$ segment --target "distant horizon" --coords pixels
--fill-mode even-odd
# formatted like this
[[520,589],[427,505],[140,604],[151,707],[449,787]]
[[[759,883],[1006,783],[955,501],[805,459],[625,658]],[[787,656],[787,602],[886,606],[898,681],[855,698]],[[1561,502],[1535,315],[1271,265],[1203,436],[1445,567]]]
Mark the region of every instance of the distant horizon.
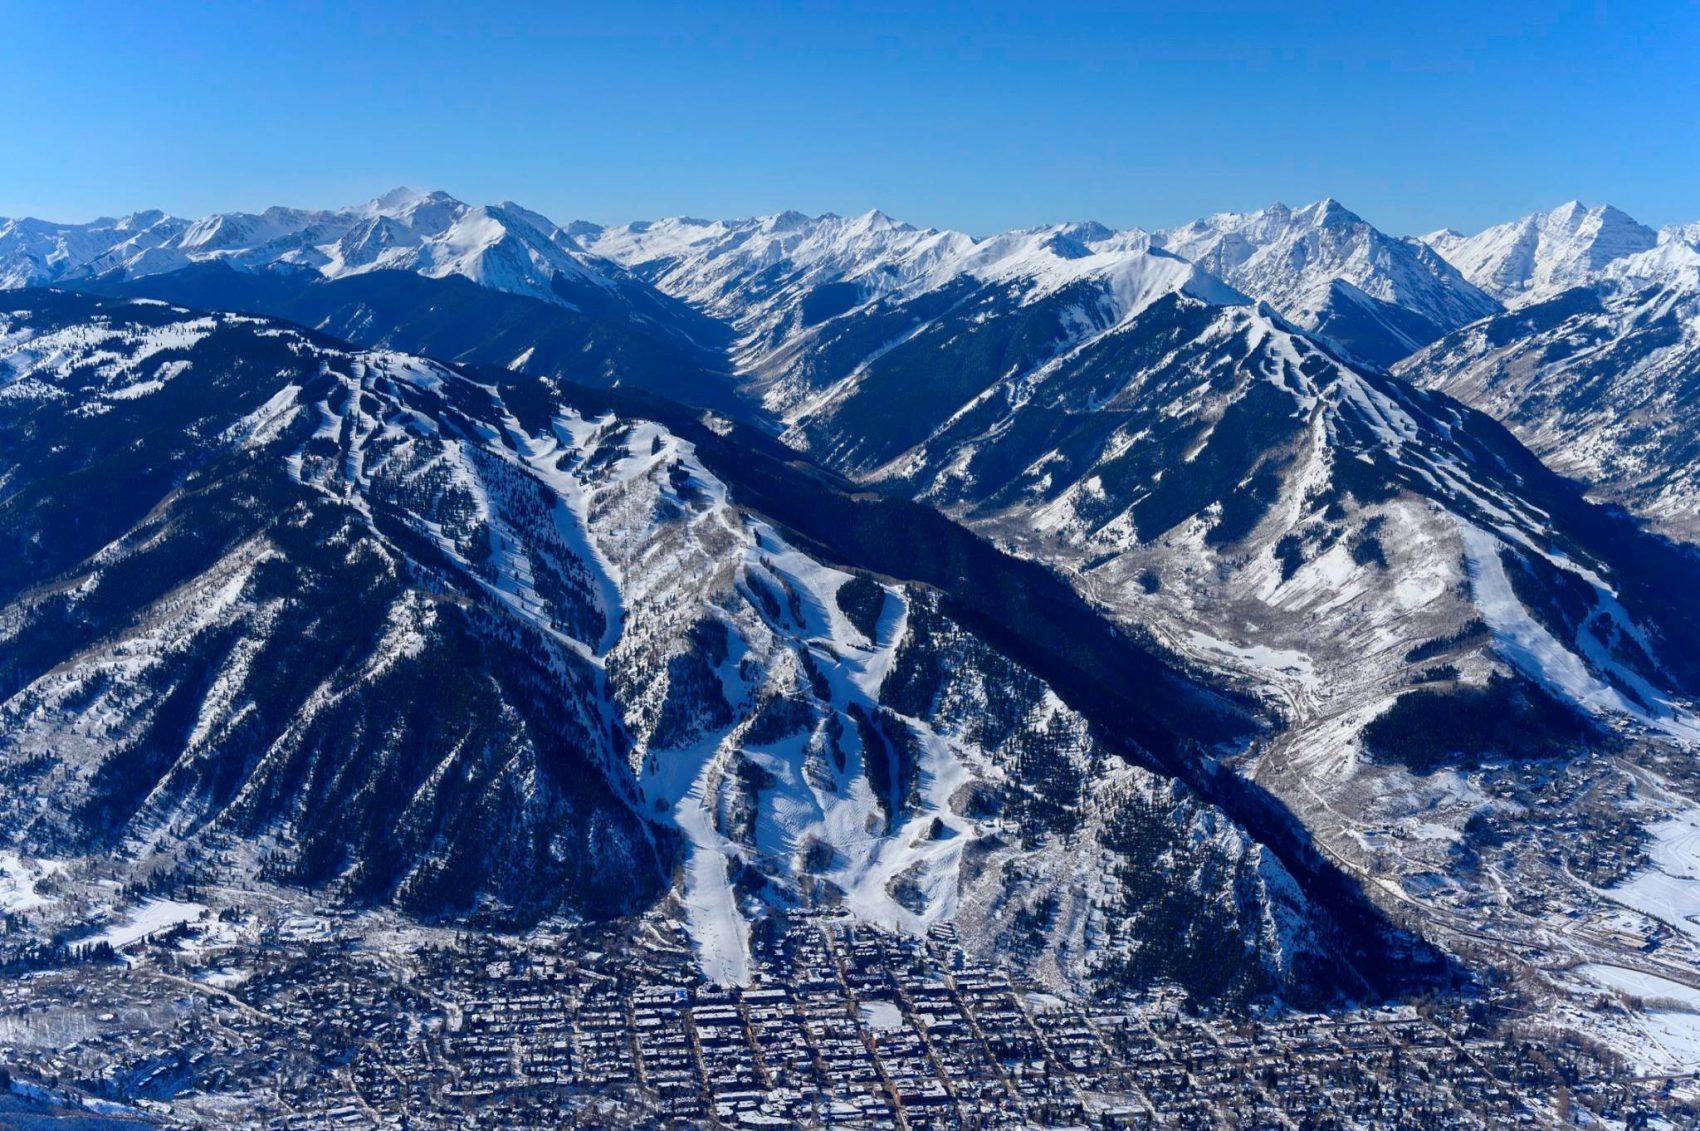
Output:
[[745,217],[780,208],[853,215],[875,207],[919,225],[985,234],[1084,217],[1115,227],[1170,228],[1203,215],[1334,196],[1387,233],[1472,232],[1573,199],[1610,203],[1654,227],[1700,220],[1700,126],[1692,61],[1700,55],[1700,5],[1625,5],[1613,0],[1485,5],[1448,0],[1419,8],[1169,0],[1129,5],[939,2],[878,8],[744,1],[702,5],[640,0],[614,7],[519,4],[477,14],[439,0],[342,7],[313,1],[255,7],[71,3],[9,10],[0,122],[0,214],[69,221],[154,206],[185,217],[285,203],[365,200],[396,184],[446,186],[467,202],[512,198],[553,217],[614,223],[678,215]]
[[1114,224],[1093,216],[1060,217],[1011,228],[977,231],[954,225],[922,222],[877,205],[852,211],[829,209],[814,211],[784,206],[742,215],[709,215],[698,212],[637,216],[614,220],[581,215],[555,215],[520,198],[473,199],[445,188],[398,184],[355,200],[338,203],[310,203],[275,201],[257,207],[217,208],[195,214],[143,203],[136,207],[75,219],[52,215],[0,212],[0,220],[27,220],[70,226],[87,225],[103,220],[118,220],[153,210],[176,219],[195,221],[216,215],[259,214],[273,207],[302,211],[334,212],[369,205],[387,196],[406,191],[422,196],[440,192],[468,206],[516,205],[541,215],[563,228],[582,222],[607,227],[668,220],[688,220],[706,223],[739,223],[795,212],[813,220],[829,217],[848,219],[875,213],[920,230],[956,231],[980,241],[1007,232],[1070,224],[1098,223],[1115,231],[1161,231],[1222,214],[1249,214],[1280,206],[1295,212],[1332,200],[1378,230],[1395,237],[1421,237],[1449,229],[1466,237],[1492,227],[1576,204],[1588,210],[1604,206],[1614,208],[1647,227],[1656,229],[1700,222],[1700,201],[1693,215],[1655,223],[1609,200],[1585,201],[1573,196],[1474,228],[1443,224],[1418,231],[1404,231],[1384,226],[1340,196],[1326,195],[1297,204],[1277,199],[1255,207],[1214,209],[1200,212],[1170,224]]

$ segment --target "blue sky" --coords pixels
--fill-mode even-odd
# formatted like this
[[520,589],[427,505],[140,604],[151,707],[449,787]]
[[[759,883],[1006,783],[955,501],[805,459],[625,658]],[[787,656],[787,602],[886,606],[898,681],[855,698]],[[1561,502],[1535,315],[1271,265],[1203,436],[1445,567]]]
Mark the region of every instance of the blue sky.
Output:
[[850,213],[877,207],[917,223],[983,232],[1068,218],[1159,227],[1213,211],[1334,196],[1387,230],[1471,229],[1573,198],[1614,203],[1652,224],[1700,218],[1700,5],[1685,0],[1623,3],[1234,4],[770,4],[470,5],[421,1],[408,4],[5,4],[0,19],[0,214],[82,219],[152,206],[187,215],[276,204],[331,205],[367,198],[397,184],[444,189],[470,201],[518,200],[555,218],[615,221],[662,215],[738,216],[789,208]]

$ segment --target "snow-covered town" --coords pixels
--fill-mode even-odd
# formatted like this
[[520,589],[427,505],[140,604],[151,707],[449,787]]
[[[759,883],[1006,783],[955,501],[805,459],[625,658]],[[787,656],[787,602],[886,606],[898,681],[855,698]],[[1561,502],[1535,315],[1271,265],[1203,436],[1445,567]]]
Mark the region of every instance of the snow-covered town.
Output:
[[1536,1032],[1522,1022],[1530,1004],[1509,987],[1472,997],[1322,1014],[1219,1015],[1192,1009],[1176,994],[1076,1002],[1023,983],[998,966],[968,961],[948,926],[916,938],[868,927],[843,917],[800,917],[764,935],[748,986],[718,987],[700,977],[686,932],[657,914],[620,933],[570,929],[521,937],[427,929],[324,909],[280,908],[274,920],[236,925],[211,912],[76,959],[42,960],[0,982],[0,1060],[15,1093],[0,1112],[75,1115],[75,1126],[287,1129],[470,1128],[663,1125],[768,1128],[1280,1127],[1437,1128],[1601,1122],[1601,1126],[1686,1125],[1700,1115],[1694,1072],[1647,1076],[1589,1041]]

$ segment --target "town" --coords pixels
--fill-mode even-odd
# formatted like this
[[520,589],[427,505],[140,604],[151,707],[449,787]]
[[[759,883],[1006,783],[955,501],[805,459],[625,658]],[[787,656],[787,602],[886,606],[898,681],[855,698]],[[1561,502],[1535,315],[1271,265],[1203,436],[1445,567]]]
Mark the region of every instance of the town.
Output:
[[661,913],[618,928],[574,927],[524,937],[399,929],[384,936],[342,911],[291,917],[259,943],[203,947],[207,925],[186,923],[125,947],[111,960],[89,960],[0,980],[0,1062],[20,1092],[43,1106],[122,1125],[276,1130],[664,1126],[956,1129],[1048,1127],[1419,1128],[1694,1125],[1693,1081],[1636,1077],[1603,1049],[1521,1027],[1509,991],[1335,1013],[1216,1017],[1169,993],[1082,1003],[1017,981],[1004,969],[970,960],[948,926],[921,939],[814,913],[779,921],[756,942],[757,976],[744,988],[715,987],[700,979],[685,934]]

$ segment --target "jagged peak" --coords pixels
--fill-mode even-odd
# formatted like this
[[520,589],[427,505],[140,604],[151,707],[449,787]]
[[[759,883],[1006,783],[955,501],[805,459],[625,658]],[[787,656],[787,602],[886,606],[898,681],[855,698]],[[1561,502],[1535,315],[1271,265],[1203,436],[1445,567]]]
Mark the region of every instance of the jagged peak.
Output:
[[1544,213],[1536,213],[1524,218],[1524,222],[1553,223],[1579,229],[1582,224],[1593,221],[1603,226],[1608,223],[1622,227],[1645,228],[1642,224],[1625,211],[1609,203],[1589,205],[1577,199],[1572,199]]
[[1089,220],[1067,221],[1055,226],[1059,233],[1086,243],[1096,243],[1111,239],[1120,233],[1099,221]]
[[1321,224],[1356,224],[1364,222],[1360,216],[1343,205],[1337,200],[1330,196],[1314,203],[1301,210],[1301,214],[1306,214],[1315,222]]

